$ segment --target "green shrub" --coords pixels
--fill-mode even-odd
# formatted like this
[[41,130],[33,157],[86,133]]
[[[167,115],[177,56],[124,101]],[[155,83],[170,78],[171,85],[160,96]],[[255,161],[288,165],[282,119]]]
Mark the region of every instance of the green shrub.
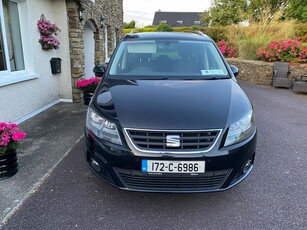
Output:
[[143,27],[145,28],[139,28],[125,29],[123,30],[123,34],[126,34],[132,31],[143,32],[155,32],[156,30],[156,28],[155,27],[151,28],[147,28]]
[[[239,50],[238,57],[242,59],[254,60],[258,59],[257,53],[257,49],[261,47],[265,47],[274,40],[290,39],[294,37],[298,37],[301,42],[307,42],[307,23],[298,23],[294,21],[286,21],[282,22],[278,21],[274,21],[269,24],[254,24],[246,27],[240,26],[214,27],[202,27],[198,26],[190,27],[176,27],[172,28],[172,31],[177,32],[191,32],[196,30],[200,31],[209,36],[216,42],[223,41],[221,40],[228,41],[233,40],[238,47]],[[168,27],[167,30],[164,30],[165,26],[164,24],[161,28],[149,28],[125,29],[123,33],[127,33],[132,30],[136,30],[140,32],[166,31],[170,31]]]
[[296,24],[294,27],[295,32],[295,36],[300,37],[305,36],[303,35],[307,34],[307,23],[299,23],[301,24]]
[[172,27],[165,23],[161,22],[160,23],[156,28],[156,31],[164,31],[164,32],[168,31],[172,31]]
[[173,32],[192,32],[192,30],[193,32],[192,27],[173,27],[172,30],[173,28]]
[[231,40],[236,40],[233,38],[228,38],[227,33],[226,35],[227,29],[226,27],[203,27],[201,30],[201,31],[209,36],[216,42],[224,40],[226,41]]

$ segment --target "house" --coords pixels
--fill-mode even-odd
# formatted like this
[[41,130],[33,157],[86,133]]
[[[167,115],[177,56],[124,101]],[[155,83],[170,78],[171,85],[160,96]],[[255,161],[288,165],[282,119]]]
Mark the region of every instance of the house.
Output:
[[[120,38],[123,24],[123,0],[21,0],[0,0],[0,121],[9,121],[20,122],[48,108],[61,101],[66,102],[78,102],[82,100],[81,92],[75,86],[76,81],[81,78],[88,78],[94,75],[92,71],[95,64],[102,64],[110,57]],[[56,24],[61,31],[55,36],[60,42],[59,48],[45,50],[42,45],[38,42],[41,36],[36,23],[42,18]],[[52,74],[50,62],[51,58],[61,58],[61,73]]]
[[201,15],[204,12],[165,12],[157,11],[154,16],[153,25],[156,26],[161,22],[165,23],[171,26],[172,27],[183,27],[200,26],[204,26],[204,24],[200,21]]

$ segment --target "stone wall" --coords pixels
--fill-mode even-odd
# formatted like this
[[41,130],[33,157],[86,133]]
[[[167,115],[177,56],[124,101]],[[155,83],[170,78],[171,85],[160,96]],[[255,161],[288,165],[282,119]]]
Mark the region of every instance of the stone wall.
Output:
[[[96,0],[95,3],[80,3],[76,0],[66,0],[66,4],[68,17],[69,30],[70,44],[71,64],[73,96],[73,101],[78,102],[82,100],[82,95],[79,89],[76,88],[76,81],[81,78],[84,78],[84,25],[88,20],[95,28],[94,36],[95,44],[95,64],[100,64],[105,63],[105,28],[107,28],[108,38],[108,54],[110,56],[115,48],[115,38],[117,43],[121,36],[121,32],[123,28],[123,0]],[[79,20],[79,7],[83,7],[83,20]],[[103,20],[101,23],[101,17]]]
[[[237,79],[255,84],[262,85],[267,85],[271,86],[272,85],[273,75],[273,63],[266,62],[260,61],[249,60],[231,59],[228,58],[227,61],[230,65],[234,65],[238,67],[240,72],[237,78]],[[290,69],[291,71],[290,77],[292,78],[298,76],[298,75],[307,74],[307,66],[305,63],[304,65],[300,64],[301,65],[291,65]]]

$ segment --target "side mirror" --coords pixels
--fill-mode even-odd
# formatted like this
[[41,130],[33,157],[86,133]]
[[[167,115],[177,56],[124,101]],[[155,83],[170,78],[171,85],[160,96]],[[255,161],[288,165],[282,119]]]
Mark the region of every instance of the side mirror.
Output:
[[93,71],[96,77],[103,77],[105,70],[105,66],[103,65],[99,65],[101,64],[97,65],[93,68]]
[[237,77],[239,73],[239,69],[235,66],[234,65],[230,65],[230,68],[235,77]]

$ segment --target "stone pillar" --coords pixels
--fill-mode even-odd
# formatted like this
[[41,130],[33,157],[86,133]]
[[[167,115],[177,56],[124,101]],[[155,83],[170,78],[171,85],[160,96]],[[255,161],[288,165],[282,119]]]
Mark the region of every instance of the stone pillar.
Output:
[[[108,40],[108,52],[109,58],[115,49],[114,42],[116,38],[118,42],[122,35],[123,21],[123,0],[95,0],[95,3],[81,3],[83,10],[83,20],[80,22],[78,10],[79,6],[79,1],[73,0],[66,0],[66,4],[68,17],[71,63],[73,98],[74,102],[78,102],[82,101],[82,95],[80,90],[76,88],[76,81],[81,78],[84,78],[84,25],[89,19],[94,26],[95,26],[96,32],[94,32],[95,48],[95,64],[103,64],[105,61],[105,28],[107,28]],[[100,21],[101,16],[105,17],[103,28],[101,28]],[[119,28],[116,36],[114,32],[115,28]]]
[[83,67],[84,63],[84,55],[82,51],[84,50],[84,44],[82,43],[83,35],[83,31],[81,28],[78,12],[78,6],[76,2],[75,1],[67,0],[66,4],[67,8],[68,19],[69,31],[70,47],[70,51],[72,79],[72,83],[73,101],[75,102],[79,102],[82,100],[82,96],[81,92],[76,86],[76,81],[82,77],[82,73],[84,76],[84,71]]

